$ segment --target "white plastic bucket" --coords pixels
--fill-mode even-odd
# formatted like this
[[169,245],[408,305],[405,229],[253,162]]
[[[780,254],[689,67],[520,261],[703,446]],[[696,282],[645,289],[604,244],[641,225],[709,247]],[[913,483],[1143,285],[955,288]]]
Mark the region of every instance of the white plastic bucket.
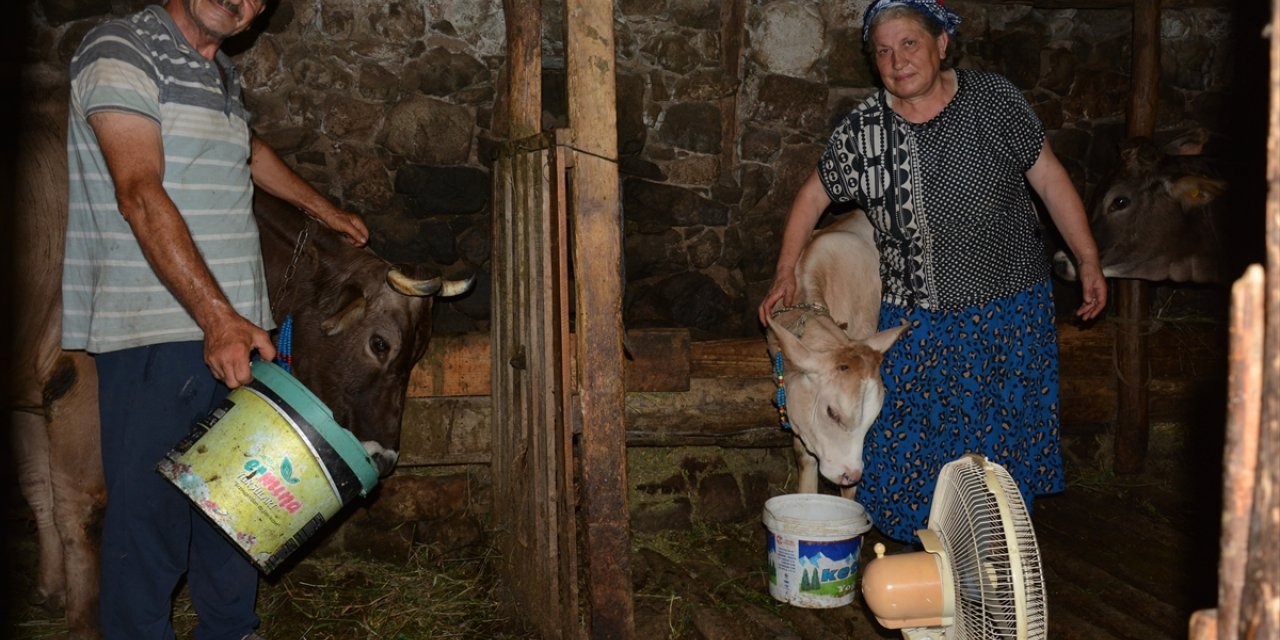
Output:
[[769,565],[769,594],[779,601],[806,608],[834,608],[852,603],[857,582],[862,536],[871,528],[871,521],[859,503],[838,496],[815,494],[790,494],[771,498],[765,504],[762,518],[767,531],[767,554]]

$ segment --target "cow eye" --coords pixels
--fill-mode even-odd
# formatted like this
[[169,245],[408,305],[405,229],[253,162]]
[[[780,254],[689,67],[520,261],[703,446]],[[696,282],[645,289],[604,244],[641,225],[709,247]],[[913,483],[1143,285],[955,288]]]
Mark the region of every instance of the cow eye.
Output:
[[843,372],[847,372],[850,368],[849,364],[843,363],[842,363],[837,366],[838,371]]
[[829,418],[837,423],[841,422],[839,416],[833,407],[828,406],[826,411]]
[[1128,208],[1131,202],[1129,198],[1122,196],[1118,196],[1112,200],[1110,207],[1110,211],[1119,211]]
[[373,353],[379,357],[384,356],[390,351],[390,345],[384,338],[378,335],[375,335],[370,338],[369,345]]

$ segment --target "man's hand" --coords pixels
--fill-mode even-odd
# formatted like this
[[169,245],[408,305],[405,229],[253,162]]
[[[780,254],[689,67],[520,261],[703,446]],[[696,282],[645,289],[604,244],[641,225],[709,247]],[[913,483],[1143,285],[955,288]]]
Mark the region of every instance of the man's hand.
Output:
[[268,333],[232,311],[205,328],[204,349],[204,358],[213,376],[232,389],[252,381],[251,364],[251,353],[256,350],[261,358],[268,360],[275,359],[276,350]]

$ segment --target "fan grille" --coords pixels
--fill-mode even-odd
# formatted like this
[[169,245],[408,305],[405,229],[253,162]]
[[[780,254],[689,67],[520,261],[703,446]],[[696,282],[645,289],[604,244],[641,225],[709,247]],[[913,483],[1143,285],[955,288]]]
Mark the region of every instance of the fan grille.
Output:
[[956,619],[948,637],[984,640],[995,638],[1045,638],[1047,630],[1046,602],[1039,553],[1030,519],[1016,484],[1003,467],[976,456],[970,456],[945,465],[940,475],[928,526],[939,534],[950,561],[955,585]]

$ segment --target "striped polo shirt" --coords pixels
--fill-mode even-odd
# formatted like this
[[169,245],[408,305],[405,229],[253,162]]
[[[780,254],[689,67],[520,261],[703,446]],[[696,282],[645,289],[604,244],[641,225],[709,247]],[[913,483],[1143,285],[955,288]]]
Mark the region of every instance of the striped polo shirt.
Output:
[[224,293],[239,313],[262,328],[273,328],[257,228],[252,213],[253,187],[249,168],[250,134],[238,76],[228,56],[219,51],[214,62],[203,57],[189,44],[163,7],[152,6],[132,15],[105,23],[88,33],[72,60],[68,150],[70,174],[69,218],[63,275],[63,348],[99,353],[160,343],[202,340],[204,335],[188,312],[152,271],[117,204],[113,184],[88,116],[102,112],[128,113],[151,119],[160,125],[165,157],[163,186],[181,213],[198,249]]

